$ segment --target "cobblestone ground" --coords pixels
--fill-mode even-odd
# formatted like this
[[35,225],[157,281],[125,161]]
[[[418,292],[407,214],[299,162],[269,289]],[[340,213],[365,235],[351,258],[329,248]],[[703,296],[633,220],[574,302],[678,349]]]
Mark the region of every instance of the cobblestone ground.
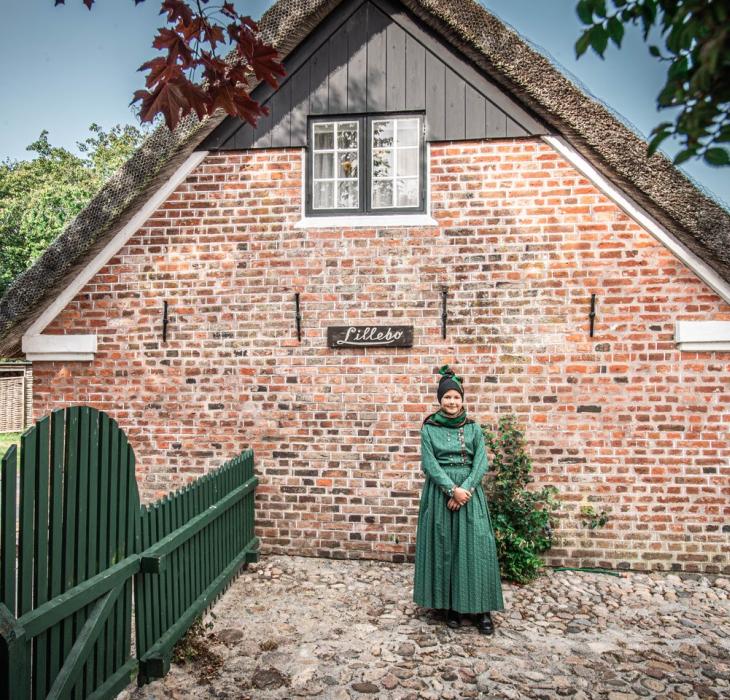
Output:
[[438,614],[411,603],[413,566],[369,561],[346,561],[272,555],[249,567],[214,606],[204,640],[210,651],[222,656],[218,670],[209,671],[205,661],[174,666],[166,678],[122,694],[128,700],[160,698],[274,698],[311,697],[344,700],[351,698],[608,698],[730,698],[730,579],[625,573],[618,575],[554,570],[527,587],[504,585],[506,611],[494,615],[495,636],[481,636],[470,623],[451,631]]

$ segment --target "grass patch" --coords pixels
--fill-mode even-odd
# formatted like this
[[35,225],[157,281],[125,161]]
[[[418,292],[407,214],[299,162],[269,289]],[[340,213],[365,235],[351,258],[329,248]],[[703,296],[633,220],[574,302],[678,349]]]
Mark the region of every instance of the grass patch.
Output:
[[4,455],[7,450],[11,445],[15,444],[19,446],[21,433],[0,433],[0,458]]

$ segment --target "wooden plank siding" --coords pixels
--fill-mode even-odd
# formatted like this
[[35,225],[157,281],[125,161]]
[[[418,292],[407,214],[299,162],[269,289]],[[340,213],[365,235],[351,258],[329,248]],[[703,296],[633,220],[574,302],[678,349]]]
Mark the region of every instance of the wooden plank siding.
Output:
[[387,33],[388,18],[368,2],[363,8],[366,12],[366,19],[368,35],[367,46],[367,82],[366,87],[368,112],[382,112],[386,110]]
[[[366,17],[363,16],[366,10],[358,10],[345,22],[344,31],[347,36],[347,113],[361,113],[366,111],[367,105],[367,53],[368,29]],[[306,117],[305,119],[305,132],[306,130]]]
[[354,0],[337,7],[284,62],[288,75],[277,90],[261,84],[252,95],[270,110],[255,128],[229,116],[200,146],[200,150],[235,150],[251,148],[300,147],[307,145],[307,116],[414,111],[424,112],[428,141],[515,137],[544,134],[549,131],[513,98],[489,80],[462,55],[441,40],[401,6],[388,0]]

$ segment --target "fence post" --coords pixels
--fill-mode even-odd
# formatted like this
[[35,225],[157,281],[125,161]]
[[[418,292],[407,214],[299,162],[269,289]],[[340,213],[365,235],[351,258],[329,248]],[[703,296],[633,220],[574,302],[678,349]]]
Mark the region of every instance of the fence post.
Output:
[[0,672],[0,696],[14,700],[30,700],[30,670],[31,639],[26,637],[23,628],[17,625],[16,619],[4,604],[0,603]]

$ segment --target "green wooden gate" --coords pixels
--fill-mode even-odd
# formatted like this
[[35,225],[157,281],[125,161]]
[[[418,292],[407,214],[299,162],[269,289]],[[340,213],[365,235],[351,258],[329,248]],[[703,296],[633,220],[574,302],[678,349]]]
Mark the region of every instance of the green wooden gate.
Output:
[[[140,684],[167,673],[172,647],[194,621],[217,597],[244,564],[258,559],[259,540],[254,535],[254,492],[258,481],[253,473],[253,453],[249,449],[199,480],[147,507],[141,508],[136,484],[134,454],[121,428],[105,414],[87,406],[56,410],[22,435],[20,455],[13,446],[2,459],[0,477],[0,700],[111,698],[136,678]],[[133,581],[136,601],[137,659],[130,657]]]
[[87,406],[56,410],[21,436],[20,461],[14,446],[3,457],[0,479],[0,692],[18,699],[110,697],[127,686],[137,671],[137,661],[130,657],[132,578],[139,568],[139,498],[135,478],[134,454],[121,428],[105,414]]

